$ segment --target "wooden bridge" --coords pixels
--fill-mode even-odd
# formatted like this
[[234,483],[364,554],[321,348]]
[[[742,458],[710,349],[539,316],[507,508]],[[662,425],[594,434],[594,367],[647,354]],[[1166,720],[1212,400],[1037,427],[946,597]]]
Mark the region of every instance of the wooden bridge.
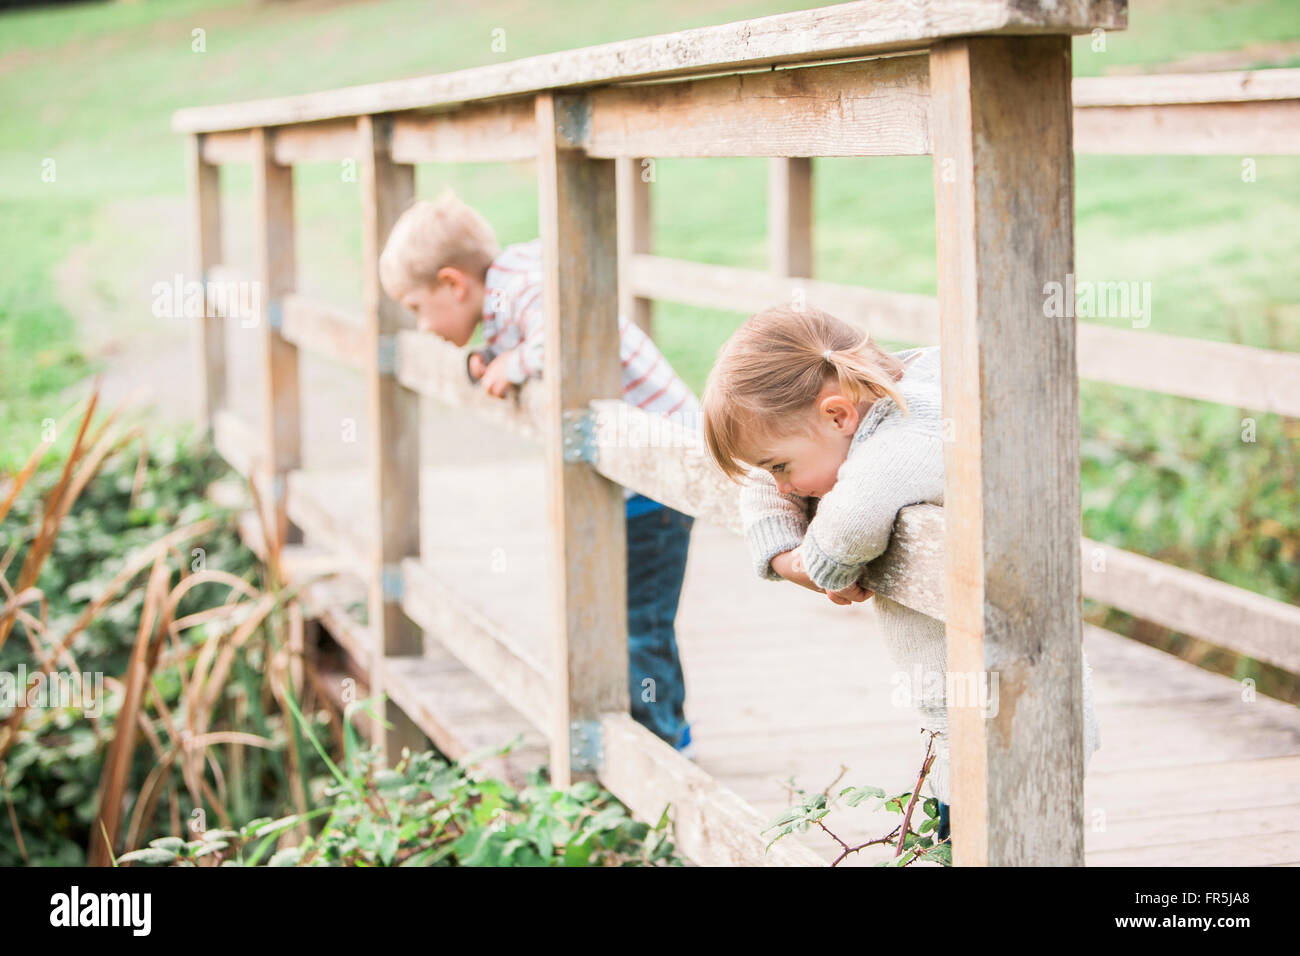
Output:
[[[224,456],[278,506],[279,533],[295,576],[339,572],[305,589],[305,607],[342,649],[343,676],[388,695],[386,751],[431,740],[452,757],[524,732],[507,774],[548,759],[556,783],[594,776],[645,819],[672,803],[678,846],[697,863],[823,865],[833,847],[811,835],[764,851],[760,828],[785,799],[780,777],[820,789],[848,765],[851,781],[907,790],[922,754],[910,711],[889,705],[889,663],[879,643],[863,638],[872,607],[834,608],[821,597],[756,579],[743,552],[735,490],[708,467],[696,436],[623,405],[615,318],[621,308],[649,330],[654,298],[748,311],[800,296],[889,340],[942,345],[947,504],[904,509],[887,552],[868,569],[871,589],[947,622],[950,673],[999,673],[1000,718],[951,704],[954,855],[958,865],[1300,863],[1300,710],[1081,620],[1083,596],[1300,673],[1300,609],[1080,535],[1078,378],[1300,416],[1300,355],[1092,325],[1043,314],[1043,283],[1073,274],[1073,152],[1267,154],[1300,152],[1300,70],[1071,81],[1070,35],[1125,27],[1123,0],[929,2],[878,0],[788,14],[409,80],[176,113],[173,128],[189,136],[195,278],[214,284],[240,277],[223,259],[219,167],[252,163],[254,260],[243,273],[261,292],[257,314],[238,324],[210,300],[197,337],[203,421]],[[381,293],[376,259],[393,222],[415,194],[414,163],[535,161],[546,272],[547,375],[504,402],[485,396],[467,380],[460,350],[414,330],[412,317]],[[868,290],[811,279],[811,156],[934,155],[939,262],[938,299]],[[678,625],[700,758],[692,764],[628,717],[622,484],[698,517]],[[653,256],[642,157],[771,156],[769,273]],[[359,316],[296,294],[293,165],[353,158],[361,169],[365,294]],[[304,466],[303,396],[354,421],[367,452]],[[1080,634],[1092,663],[1102,747],[1083,778]],[[863,814],[854,830],[880,834],[890,827]],[[256,521],[245,517],[249,543],[265,549]]]

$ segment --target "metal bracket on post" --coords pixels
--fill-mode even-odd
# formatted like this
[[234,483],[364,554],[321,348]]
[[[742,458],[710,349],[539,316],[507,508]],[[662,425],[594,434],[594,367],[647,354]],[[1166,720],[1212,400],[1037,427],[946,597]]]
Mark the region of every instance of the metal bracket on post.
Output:
[[594,415],[588,408],[587,409],[565,410],[562,414],[563,446],[563,460],[567,463],[583,462],[594,465],[596,461],[595,430]]
[[392,334],[383,334],[378,337],[378,351],[377,356],[378,374],[382,376],[393,376],[396,372],[396,336]]
[[271,329],[280,332],[283,324],[283,311],[282,300],[278,299],[274,299],[269,302],[267,307],[268,321]]
[[602,730],[598,720],[570,721],[570,765],[573,772],[596,773],[603,769],[604,758]]
[[400,564],[383,564],[381,571],[381,587],[385,603],[399,602],[403,600],[404,592],[403,577]]

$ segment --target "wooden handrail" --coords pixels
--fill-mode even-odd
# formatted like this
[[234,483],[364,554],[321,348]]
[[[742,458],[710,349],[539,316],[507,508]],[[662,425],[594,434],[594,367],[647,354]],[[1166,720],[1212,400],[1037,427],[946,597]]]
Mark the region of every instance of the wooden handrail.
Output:
[[994,34],[1087,33],[1094,29],[1124,29],[1127,24],[1127,0],[1077,0],[1033,3],[1022,0],[968,0],[960,4],[934,0],[859,0],[848,3],[589,47],[442,74],[241,103],[180,109],[173,115],[172,128],[178,132],[198,133],[285,125],[346,117],[443,107],[536,92],[656,78],[678,77],[921,49],[948,37]]
[[1300,68],[1272,68],[1256,70],[1184,74],[1153,74],[1074,78],[1072,85],[1073,106],[1086,108],[1239,102],[1258,102],[1272,100],[1300,99]]

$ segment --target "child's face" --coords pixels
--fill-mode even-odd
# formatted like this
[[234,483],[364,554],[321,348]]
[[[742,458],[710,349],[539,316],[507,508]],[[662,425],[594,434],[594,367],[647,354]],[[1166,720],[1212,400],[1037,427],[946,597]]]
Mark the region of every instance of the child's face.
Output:
[[779,437],[763,436],[748,460],[765,469],[772,475],[781,493],[820,498],[826,495],[835,485],[840,467],[844,462],[861,417],[860,410],[834,387],[828,385],[809,413],[808,433]]
[[401,298],[401,304],[417,316],[419,331],[433,333],[457,346],[463,346],[468,343],[482,317],[484,291],[483,284],[459,269],[446,267],[438,271],[438,284],[418,283]]

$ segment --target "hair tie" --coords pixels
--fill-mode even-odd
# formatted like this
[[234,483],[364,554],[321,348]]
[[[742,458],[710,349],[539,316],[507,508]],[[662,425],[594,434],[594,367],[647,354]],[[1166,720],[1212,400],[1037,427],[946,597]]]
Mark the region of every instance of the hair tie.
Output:
[[831,356],[832,350],[828,348],[822,353],[825,361],[831,362]]

